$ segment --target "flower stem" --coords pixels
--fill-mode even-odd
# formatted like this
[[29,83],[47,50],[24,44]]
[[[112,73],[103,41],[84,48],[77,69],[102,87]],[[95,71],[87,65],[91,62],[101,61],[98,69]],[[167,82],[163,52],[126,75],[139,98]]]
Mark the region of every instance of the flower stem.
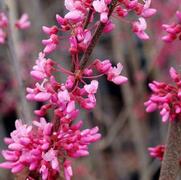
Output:
[[165,151],[162,163],[160,176],[159,180],[174,180],[176,179],[180,168],[180,163],[179,165],[180,160],[181,150],[181,120],[179,119],[174,120],[176,121],[170,122],[169,127],[167,141],[166,147],[166,151]]
[[[92,39],[88,47],[82,57],[80,62],[81,66],[81,69],[85,69],[84,68],[88,62],[93,50],[101,35],[106,24],[107,23],[104,23],[100,22],[96,30],[93,35]],[[109,6],[109,12],[108,17],[110,17],[118,1],[119,0],[112,0],[111,4]]]

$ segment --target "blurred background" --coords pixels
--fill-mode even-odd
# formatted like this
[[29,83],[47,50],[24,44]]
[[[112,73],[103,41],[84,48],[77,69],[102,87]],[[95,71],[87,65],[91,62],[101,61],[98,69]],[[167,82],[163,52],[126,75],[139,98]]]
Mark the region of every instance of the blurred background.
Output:
[[[94,144],[90,147],[90,156],[73,161],[74,176],[73,180],[157,180],[159,175],[160,161],[152,159],[149,155],[147,148],[153,146],[165,143],[167,131],[167,124],[162,124],[160,117],[158,112],[148,114],[145,111],[144,103],[148,98],[150,94],[148,83],[154,80],[170,82],[168,73],[170,66],[175,67],[180,73],[181,65],[181,45],[179,41],[169,44],[162,42],[161,37],[165,34],[162,30],[161,25],[165,23],[172,23],[175,19],[175,13],[181,0],[152,0],[152,6],[157,10],[157,14],[148,20],[148,33],[151,39],[145,42],[138,39],[131,31],[131,26],[123,21],[112,18],[117,27],[110,34],[103,34],[99,43],[93,52],[92,58],[109,59],[116,64],[120,62],[124,65],[123,74],[129,78],[129,83],[125,84],[120,87],[108,82],[104,76],[100,80],[100,87],[97,94],[97,105],[94,111],[87,113],[82,111],[80,119],[83,119],[87,127],[99,126],[102,136],[102,140]],[[24,31],[13,30],[13,35],[15,39],[14,43],[18,60],[18,69],[23,83],[21,87],[30,87],[33,81],[29,73],[39,53],[42,49],[41,40],[47,37],[41,31],[42,25],[52,26],[56,24],[55,17],[57,13],[61,15],[65,14],[64,0],[7,0],[10,16],[12,22],[19,18],[24,13],[28,13],[31,23],[31,28]],[[14,128],[14,122],[19,116],[19,112],[22,107],[22,102],[18,96],[19,92],[19,85],[18,78],[13,59],[8,49],[8,44],[0,45],[0,149],[6,148],[3,142],[4,137],[9,135]],[[70,67],[70,58],[67,52],[68,48],[67,42],[63,41],[57,51],[53,54],[51,58],[60,63],[65,67]],[[0,180],[9,180],[13,179],[9,171],[0,170]],[[28,102],[28,108],[32,110],[30,116],[33,120],[33,110],[38,109],[38,104]],[[4,9],[3,0],[0,0],[0,11]],[[65,76],[58,74],[59,81],[64,80]]]

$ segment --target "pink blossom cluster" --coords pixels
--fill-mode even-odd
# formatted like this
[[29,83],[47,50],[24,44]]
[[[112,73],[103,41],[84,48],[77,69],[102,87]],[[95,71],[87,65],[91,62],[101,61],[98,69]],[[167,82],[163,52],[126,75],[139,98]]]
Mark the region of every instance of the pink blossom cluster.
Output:
[[158,145],[155,147],[150,147],[148,148],[150,155],[151,156],[155,158],[158,158],[159,160],[163,160],[163,156],[165,151],[165,145]]
[[[110,32],[115,26],[109,17],[109,6],[112,1],[110,0],[88,0],[84,1],[80,0],[65,0],[65,6],[68,11],[63,18],[61,15],[56,15],[57,23],[59,24],[60,28],[56,26],[48,27],[44,26],[43,31],[50,37],[42,41],[43,45],[45,45],[43,52],[48,54],[54,51],[58,46],[61,42],[60,41],[61,38],[58,35],[59,30],[62,32],[72,32],[69,39],[70,43],[70,51],[73,56],[79,52],[84,52],[89,44],[91,40],[92,35],[91,30],[93,28],[87,28],[87,24],[92,23],[95,24],[91,27],[95,27],[99,24],[94,22],[95,16],[98,13],[100,16],[100,21],[105,25],[104,32]],[[147,26],[145,18],[150,17],[156,13],[156,9],[150,8],[151,0],[147,0],[143,5],[136,0],[132,1],[128,0],[121,0],[117,2],[117,3],[115,8],[113,12],[113,17],[124,18],[128,15],[130,11],[134,11],[139,17],[139,21],[130,22],[132,26],[133,31],[139,38],[144,39],[149,39],[149,36],[145,32]]]
[[[4,44],[6,40],[7,36],[7,32],[8,22],[9,24],[8,18],[5,13],[1,12],[0,13],[0,44]],[[29,18],[27,14],[22,14],[21,18],[15,22],[15,24],[16,28],[21,29],[25,29],[29,28],[31,24],[29,20]]]
[[163,28],[168,34],[162,37],[162,41],[163,40],[166,42],[173,42],[176,38],[177,40],[177,38],[181,40],[181,12],[179,11],[177,11],[176,14],[178,20],[179,21],[171,24],[172,25],[164,24],[162,26]]
[[64,169],[65,176],[67,180],[72,176],[71,162],[66,158],[68,157],[75,158],[83,156],[87,156],[89,154],[87,146],[91,143],[96,141],[102,136],[98,133],[98,128],[86,129],[82,131],[80,129],[82,125],[82,121],[81,121],[74,125],[66,124],[65,123],[60,125],[59,129],[55,131],[52,123],[48,123],[44,118],[40,118],[40,122],[34,121],[33,126],[22,124],[21,120],[16,120],[16,129],[11,134],[11,138],[6,138],[5,141],[8,146],[8,150],[1,151],[7,162],[1,163],[0,167],[10,169],[12,173],[18,173],[22,171],[26,166],[30,171],[34,171],[41,174],[43,180],[50,179],[55,179],[59,174],[61,169]]
[[[88,110],[95,108],[96,104],[96,94],[99,84],[97,79],[103,75],[106,75],[108,80],[118,85],[120,85],[127,82],[127,78],[121,75],[122,70],[122,66],[119,62],[116,67],[112,65],[110,60],[101,61],[98,59],[93,60],[89,65],[82,66],[80,58],[82,54],[86,51],[93,37],[92,32],[94,28],[88,28],[89,23],[94,22],[94,13],[100,13],[100,23],[105,23],[104,31],[109,32],[111,25],[109,19],[109,5],[112,1],[105,0],[97,1],[85,0],[87,1],[77,0],[65,0],[65,6],[68,11],[64,17],[56,15],[58,26],[51,27],[43,26],[42,30],[49,37],[41,41],[44,47],[40,53],[30,74],[36,81],[33,87],[28,87],[26,97],[28,101],[41,102],[42,106],[34,111],[37,120],[31,125],[22,124],[20,120],[16,120],[16,130],[11,133],[11,138],[5,140],[8,145],[8,150],[3,151],[3,155],[6,160],[6,162],[0,164],[0,167],[11,169],[12,173],[16,173],[21,172],[24,168],[28,168],[30,172],[35,172],[41,175],[43,180],[47,179],[52,180],[60,173],[64,171],[64,177],[68,180],[73,176],[70,159],[88,155],[88,145],[98,140],[101,136],[98,132],[98,128],[86,129],[81,131],[82,121],[75,123],[81,109]],[[61,42],[62,37],[59,35],[66,31],[69,35],[69,51],[71,58],[72,70],[66,69],[59,63],[53,60],[49,57],[52,52],[55,51]],[[25,15],[15,24],[17,28],[24,29],[29,26],[27,15]],[[55,75],[58,71],[66,75],[66,80],[63,82],[59,82]],[[46,122],[45,117],[48,117],[51,112],[50,123]],[[98,22],[95,22],[93,27],[97,27]]]
[[130,24],[132,24],[132,31],[141,39],[145,40],[149,39],[149,37],[148,35],[145,31],[147,27],[147,24],[145,18],[148,18],[152,16],[156,13],[156,9],[152,8],[150,8],[151,2],[151,0],[148,0],[144,1],[144,4],[141,3],[137,0],[119,0],[119,3],[116,9],[117,15],[121,18],[125,17],[129,15],[129,12],[133,12],[137,15],[139,16],[138,21],[134,21]]
[[151,112],[156,110],[156,109],[160,110],[160,113],[162,117],[162,121],[165,122],[169,119],[171,121],[175,120],[176,119],[180,116],[181,112],[181,75],[177,73],[175,69],[172,66],[170,69],[170,76],[172,80],[176,85],[169,84],[162,82],[153,81],[153,83],[150,83],[149,86],[153,93],[150,98],[146,103],[145,101],[146,110],[147,112]]
[[[30,74],[36,81],[33,87],[28,87],[26,98],[30,101],[41,102],[42,106],[34,111],[38,121],[34,121],[32,126],[30,125],[22,124],[20,120],[16,120],[16,130],[11,133],[11,138],[5,140],[8,145],[8,150],[3,151],[3,155],[6,160],[6,162],[0,164],[0,167],[11,169],[12,173],[21,172],[25,167],[34,172],[41,174],[43,180],[47,179],[52,180],[60,173],[64,171],[65,178],[69,180],[73,174],[69,158],[75,158],[88,155],[88,145],[100,139],[100,135],[97,127],[90,129],[80,130],[82,125],[82,121],[75,123],[81,109],[88,110],[92,110],[96,105],[96,93],[98,89],[98,78],[106,74],[108,80],[118,85],[126,83],[128,79],[125,76],[121,75],[123,66],[120,62],[114,67],[109,59],[101,60],[97,59],[90,61],[90,56],[84,59],[84,54],[90,46],[93,40],[97,28],[100,24],[103,25],[103,32],[109,32],[116,26],[111,22],[110,17],[115,14],[120,18],[127,16],[128,12],[133,11],[140,16],[139,21],[133,23],[133,30],[141,39],[148,39],[148,35],[144,32],[146,28],[146,22],[144,18],[152,16],[157,10],[150,8],[151,0],[146,1],[142,4],[135,0],[133,1],[126,0],[118,1],[112,12],[110,9],[112,0],[65,0],[65,5],[67,12],[64,17],[56,14],[56,20],[58,25],[54,25],[50,27],[45,26],[41,27],[43,31],[48,37],[42,40],[44,47],[40,53]],[[71,70],[65,68],[58,62],[50,58],[50,54],[54,52],[66,38],[61,36],[65,31],[68,36],[69,50],[71,61]],[[16,28],[24,29],[30,26],[27,15],[23,15],[16,23]],[[66,80],[61,82],[54,76],[58,71],[66,75]],[[51,113],[50,122],[45,120]],[[101,18],[96,22],[96,14]],[[121,10],[126,14],[121,15]],[[88,61],[91,63],[87,63],[81,61]]]

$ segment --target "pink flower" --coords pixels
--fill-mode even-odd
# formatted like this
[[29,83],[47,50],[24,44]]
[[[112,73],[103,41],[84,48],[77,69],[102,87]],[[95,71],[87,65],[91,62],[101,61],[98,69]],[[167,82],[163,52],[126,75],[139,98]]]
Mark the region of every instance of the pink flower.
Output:
[[128,10],[126,9],[124,9],[120,6],[119,5],[116,9],[116,11],[118,15],[118,16],[123,17],[127,16],[128,14]]
[[85,85],[84,87],[85,91],[89,94],[95,94],[97,92],[98,86],[98,81],[94,80],[93,79],[89,85]]
[[64,173],[66,180],[70,180],[73,175],[72,167],[71,166],[71,162],[67,160],[64,162]]
[[22,29],[23,30],[29,28],[31,24],[29,20],[29,18],[28,14],[24,13],[19,20],[16,21],[15,25],[18,29]]
[[112,21],[108,21],[105,26],[103,32],[106,33],[110,32],[115,28],[115,24],[112,23]]
[[156,13],[156,9],[150,8],[149,8],[151,4],[151,0],[146,0],[144,5],[143,8],[141,15],[142,17],[146,18],[150,17]]
[[95,67],[99,72],[104,74],[108,73],[108,72],[112,65],[111,66],[110,60],[107,60],[101,61],[98,59],[97,58],[94,62]]
[[68,50],[72,53],[70,54],[74,54],[78,52],[78,44],[75,36],[71,36],[69,39],[70,45],[70,49]]
[[53,70],[53,65],[55,64],[51,59],[47,59],[45,58],[45,54],[41,52],[40,51],[38,59],[36,61],[36,65],[33,66],[33,70],[30,73],[32,76],[38,80],[43,80],[45,78],[49,77],[51,74]]
[[136,21],[132,23],[132,31],[141,39],[145,40],[149,39],[149,37],[144,31],[146,30],[147,26],[146,22],[144,18],[139,18],[139,21]]
[[58,93],[58,98],[61,103],[68,103],[70,100],[70,96],[68,91],[66,90],[68,89],[63,89],[64,90],[60,90]]
[[129,1],[131,0],[127,0],[125,1],[124,2],[124,3],[126,7],[126,8],[130,9],[134,9],[137,5],[138,4],[138,0],[133,0]]
[[76,9],[75,2],[75,0],[65,0],[64,3],[65,6],[67,10],[71,11]]
[[1,14],[0,12],[0,44],[4,44],[7,36],[6,29],[8,25],[8,19],[6,15],[2,12]]
[[85,30],[81,27],[78,27],[75,32],[76,37],[73,37],[73,35],[70,39],[71,46],[75,48],[76,49],[77,47],[77,51],[80,50],[84,50],[82,51],[86,50],[87,47],[92,38],[91,31],[86,29]]
[[157,158],[160,160],[163,160],[163,156],[165,151],[165,145],[159,145],[155,147],[150,147],[148,148],[149,152],[152,157]]
[[181,11],[177,11],[176,14],[177,17],[179,21],[180,24],[181,22]]
[[57,14],[56,17],[57,22],[61,27],[63,31],[66,31],[70,30],[70,26],[67,19],[64,18]]
[[49,35],[53,34],[57,34],[58,33],[58,29],[57,26],[47,27],[48,26],[43,26],[42,28],[43,32]]
[[55,34],[51,34],[49,39],[43,40],[42,39],[42,44],[46,46],[45,47],[43,51],[44,53],[48,54],[55,50],[57,46],[59,43],[59,39],[57,35]]
[[45,162],[50,162],[51,166],[51,168],[57,171],[58,173],[60,171],[59,166],[58,157],[57,159],[57,154],[58,152],[51,148],[51,149],[44,154],[42,156],[43,160],[47,161]]
[[178,10],[176,13],[176,15],[179,21],[178,23],[172,23],[171,25],[165,24],[162,25],[163,28],[168,34],[162,37],[162,40],[169,43],[174,41],[174,40],[178,38],[179,39],[181,40],[181,14]]
[[[2,154],[7,161],[0,164],[1,168],[11,169],[12,173],[18,173],[22,171],[26,167],[31,171],[35,171],[35,170],[41,174],[43,180],[54,179],[61,170],[60,163],[63,163],[64,171],[66,179],[67,180],[72,176],[72,170],[70,162],[67,158],[75,158],[83,156],[87,156],[89,154],[88,149],[88,145],[93,142],[97,141],[101,137],[98,131],[97,127],[80,131],[82,125],[82,121],[76,124],[71,126],[62,124],[57,132],[53,132],[53,124],[47,123],[45,119],[41,118],[39,122],[34,121],[34,126],[23,125],[21,121],[16,120],[16,129],[11,134],[11,139],[7,141],[9,145],[8,146],[8,150],[4,150]],[[57,159],[62,158],[62,157],[66,159],[64,163]],[[55,146],[50,146],[52,142]]]
[[175,23],[171,25],[163,24],[162,26],[164,30],[169,34],[167,35],[162,37],[162,40],[166,42],[170,42],[174,41],[177,37],[181,36],[181,24],[175,24]]
[[0,27],[0,44],[4,44],[6,39],[6,34]]
[[89,110],[93,109],[96,105],[96,99],[94,95],[92,94],[88,94],[88,97],[84,99],[83,98],[80,102],[81,107],[87,110]]
[[75,10],[71,11],[65,15],[65,19],[69,20],[70,21],[75,23],[80,21],[84,18],[84,14],[80,11],[78,10]]
[[2,12],[0,14],[0,27],[2,28],[6,28],[8,25],[8,19],[6,15]]
[[156,110],[157,109],[161,110],[160,111],[160,115],[162,116],[162,121],[165,122],[169,119],[171,121],[175,120],[178,117],[176,116],[180,116],[181,111],[180,94],[181,90],[180,87],[181,77],[176,71],[174,68],[170,68],[170,75],[172,79],[176,84],[176,86],[175,86],[161,82],[154,81],[154,82],[149,84],[149,86],[153,93],[150,98],[146,103],[145,101],[146,110],[147,112],[151,112]]
[[93,5],[94,8],[96,12],[100,13],[100,21],[104,23],[106,23],[108,20],[108,12],[107,3],[106,5],[105,0],[94,0],[92,5]]
[[34,89],[30,88],[27,88],[27,92],[28,94],[26,96],[27,99],[33,101],[44,102],[50,99],[51,97],[51,93],[49,92],[48,91],[44,84],[46,83],[44,81],[42,84],[36,83],[36,85]]
[[120,62],[119,64],[118,62],[117,67],[116,69],[116,67],[112,67],[108,70],[107,74],[107,78],[108,80],[113,82],[118,85],[122,84],[128,81],[128,79],[124,76],[120,75],[121,71],[122,71],[123,67]]
[[79,22],[84,19],[84,12],[85,10],[79,2],[80,1],[69,0],[65,0],[65,5],[66,9],[70,11],[71,12],[69,12],[65,15],[65,19],[71,22],[71,23],[75,23]]

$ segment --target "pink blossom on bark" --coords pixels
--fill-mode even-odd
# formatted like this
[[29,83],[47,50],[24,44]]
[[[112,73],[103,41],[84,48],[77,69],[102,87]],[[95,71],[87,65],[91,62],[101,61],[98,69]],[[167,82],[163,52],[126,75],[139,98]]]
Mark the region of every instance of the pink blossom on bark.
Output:
[[148,148],[150,155],[151,156],[155,158],[159,158],[157,159],[162,160],[163,158],[163,157],[165,150],[165,145],[159,145],[155,147],[150,147]]

